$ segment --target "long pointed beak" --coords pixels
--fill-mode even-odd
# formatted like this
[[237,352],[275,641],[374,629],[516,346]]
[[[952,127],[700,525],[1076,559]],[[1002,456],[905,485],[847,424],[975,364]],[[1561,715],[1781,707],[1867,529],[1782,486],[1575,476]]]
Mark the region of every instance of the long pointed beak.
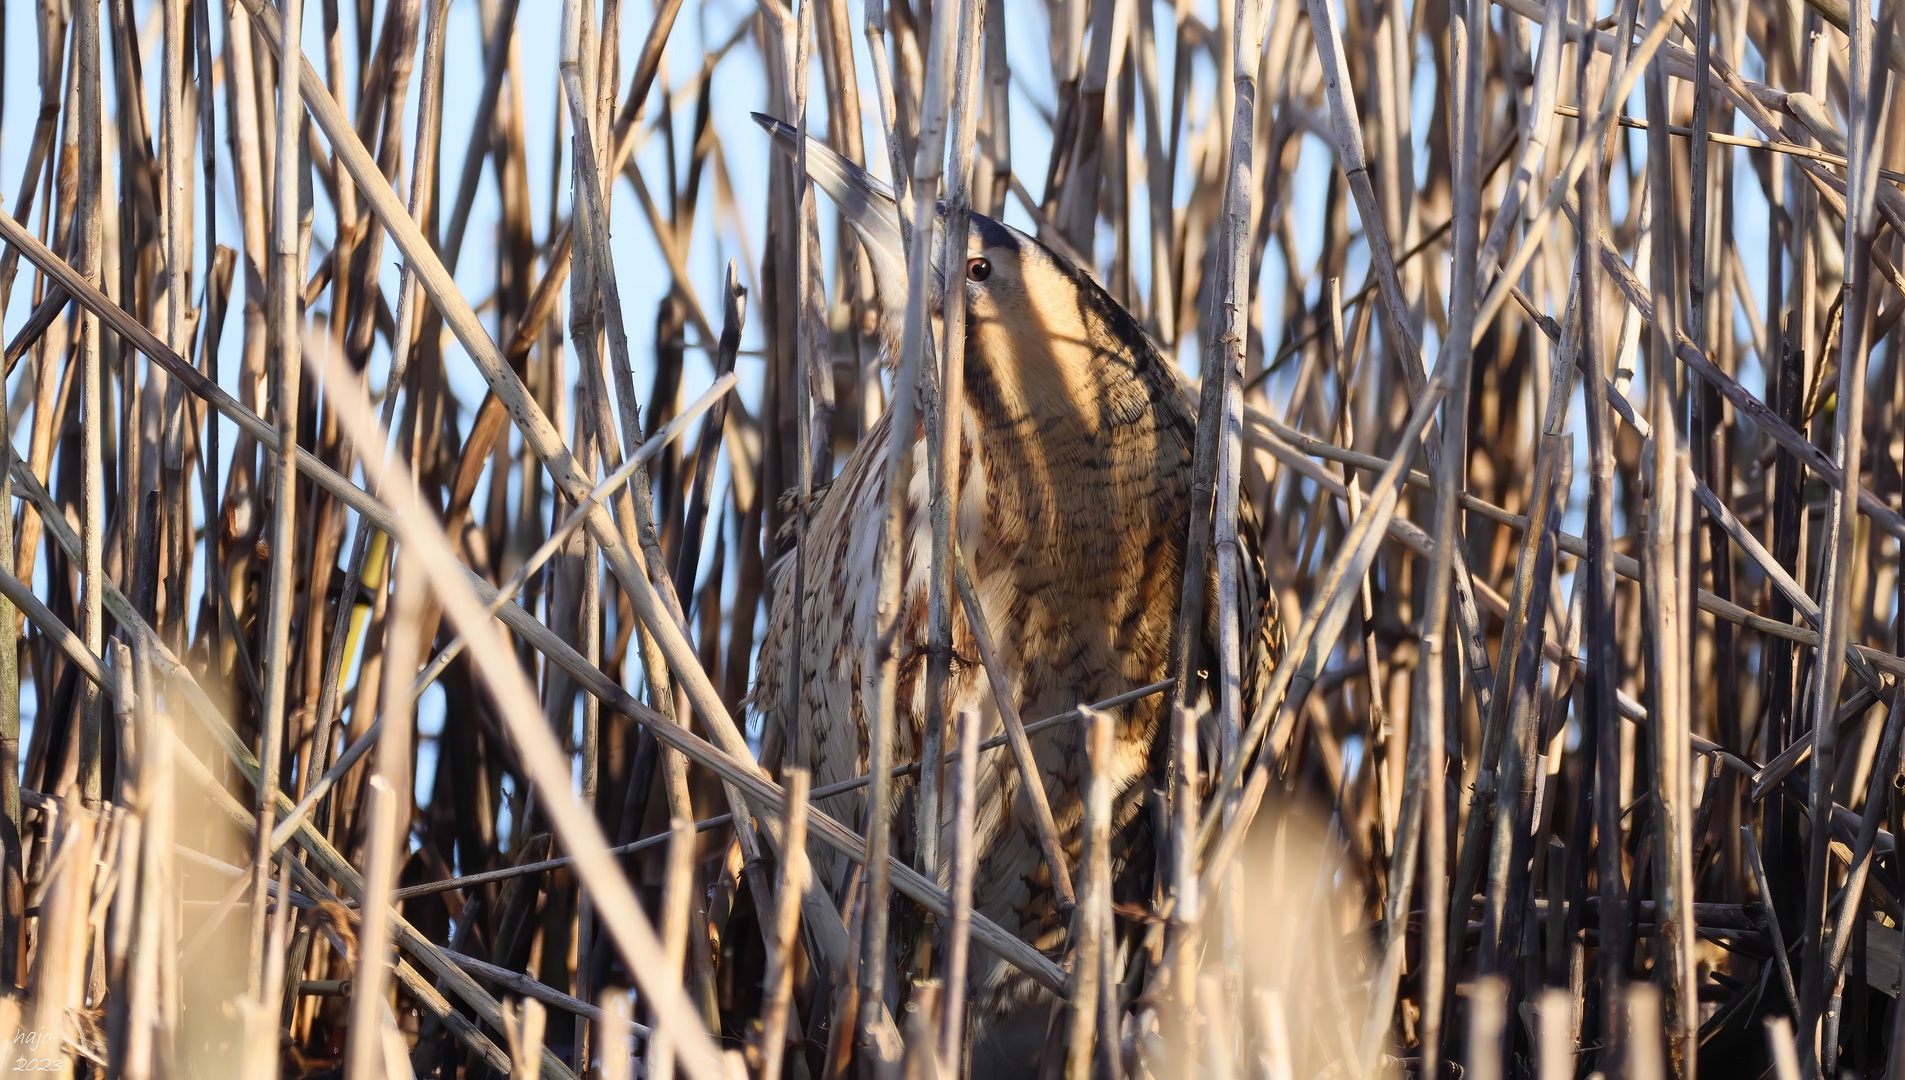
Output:
[[[807,164],[809,176],[832,199],[858,235],[869,256],[876,287],[886,303],[902,303],[908,288],[908,274],[897,203],[890,187],[810,135],[807,141]],[[752,113],[753,119],[769,133],[776,147],[793,158],[799,154],[798,129],[763,113]]]

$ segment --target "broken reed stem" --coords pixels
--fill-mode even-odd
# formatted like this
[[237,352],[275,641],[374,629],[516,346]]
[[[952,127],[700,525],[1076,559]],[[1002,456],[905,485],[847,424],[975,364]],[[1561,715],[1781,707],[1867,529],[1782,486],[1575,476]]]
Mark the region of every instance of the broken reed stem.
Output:
[[423,603],[422,576],[414,565],[414,556],[399,554],[397,588],[386,640],[381,728],[377,747],[378,769],[370,784],[364,903],[357,944],[357,967],[353,977],[351,1037],[347,1061],[347,1077],[376,1077],[383,1053],[383,1026],[380,1010],[385,998],[385,960],[389,930],[383,898],[389,894],[398,871],[397,856],[408,834],[411,802],[404,788],[410,750],[412,707],[406,673],[418,651],[417,624]]
[[[678,980],[682,977],[683,964],[686,957],[691,914],[695,832],[693,824],[677,816],[671,820],[668,834],[667,859],[661,902],[661,932],[667,972]],[[658,1026],[647,1048],[646,1063],[652,1080],[670,1080],[674,1067],[673,1041],[666,1030]]]
[[1115,986],[1106,984],[1104,954],[1111,947],[1110,844],[1112,785],[1112,719],[1104,713],[1090,712],[1084,719],[1088,771],[1082,858],[1085,887],[1073,912],[1072,983],[1066,1075],[1070,1080],[1090,1080],[1093,1061],[1100,1047],[1100,995],[1116,992]]
[[538,1080],[540,1073],[540,1061],[547,1020],[546,1010],[540,1002],[532,998],[524,998],[516,1008],[506,1013],[506,1032],[510,1048],[512,1080]]
[[1199,800],[1199,749],[1196,720],[1190,709],[1180,706],[1172,708],[1172,746],[1176,789],[1171,794],[1171,910],[1166,932],[1166,956],[1172,992],[1176,999],[1174,1015],[1168,1017],[1178,1047],[1179,1076],[1194,1077],[1196,1065],[1198,938],[1201,904],[1197,843],[1201,810]]
[[178,882],[174,848],[176,799],[173,766],[175,738],[169,717],[154,707],[152,658],[149,642],[140,635],[132,648],[135,736],[138,749],[135,807],[143,813],[140,835],[138,912],[132,948],[126,1055],[127,1076],[142,1078],[158,1075],[168,1037],[175,1041],[180,1030],[180,994],[178,957],[164,945],[178,940]]
[[975,830],[980,714],[971,708],[960,711],[957,726],[957,746],[952,783],[953,803],[950,861],[952,909],[946,932],[945,994],[938,1065],[947,1075],[960,1075],[965,1054],[968,964],[974,879],[978,861],[975,839]]
[[764,986],[769,999],[764,1010],[761,1040],[762,1076],[780,1076],[793,981],[794,957],[802,897],[809,877],[805,846],[810,777],[806,771],[795,769],[788,774],[788,809],[785,826],[783,853],[776,897],[772,944]]

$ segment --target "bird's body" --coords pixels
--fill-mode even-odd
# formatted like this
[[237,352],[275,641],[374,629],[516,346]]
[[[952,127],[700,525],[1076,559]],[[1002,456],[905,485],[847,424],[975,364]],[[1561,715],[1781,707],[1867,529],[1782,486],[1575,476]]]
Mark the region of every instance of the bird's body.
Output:
[[[1166,676],[1192,501],[1193,410],[1170,370],[1135,321],[1090,279],[1035,240],[988,218],[972,217],[967,264],[986,263],[960,283],[968,305],[955,529],[1021,716],[1032,720],[1107,698]],[[774,577],[772,616],[761,646],[752,706],[769,724],[785,724],[785,763],[810,768],[816,788],[868,772],[880,529],[886,504],[890,410],[853,452],[811,509],[803,546]],[[974,908],[1049,955],[1061,955],[1067,934],[1012,755],[1000,750],[984,758],[978,779]],[[931,543],[929,458],[922,425],[917,427],[903,538],[895,761],[918,759],[924,729]],[[974,952],[971,984],[975,1066],[1021,1075],[1045,1031],[1045,990],[981,949]],[[1145,780],[1161,762],[1166,697],[1159,694],[1116,711],[1113,874],[1129,863],[1142,881],[1150,878],[1150,846],[1139,841]],[[1087,765],[1079,729],[1063,725],[1032,738],[1034,754],[1063,844],[1077,865]],[[987,738],[1002,728],[966,619],[956,609],[946,716],[975,709]],[[1249,668],[1267,668],[1276,619],[1252,557],[1243,608]],[[826,811],[864,827],[864,795],[836,795]],[[800,665],[800,716],[788,724],[788,664]],[[839,862],[819,867],[837,896],[848,867]],[[912,791],[897,786],[894,820],[906,822]],[[805,595],[797,598],[791,559],[803,559]],[[949,799],[942,807],[942,852],[950,849]]]

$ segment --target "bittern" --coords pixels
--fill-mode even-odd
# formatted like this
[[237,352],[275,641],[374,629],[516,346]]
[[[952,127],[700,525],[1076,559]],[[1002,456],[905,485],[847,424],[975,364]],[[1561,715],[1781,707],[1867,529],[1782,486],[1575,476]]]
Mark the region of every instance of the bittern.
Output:
[[[1138,322],[1078,267],[1029,235],[974,213],[967,231],[963,281],[929,283],[929,307],[936,319],[947,296],[966,304],[962,458],[958,461],[955,530],[1021,717],[1054,715],[1164,678],[1171,653],[1193,501],[1194,407]],[[890,407],[810,504],[802,547],[774,564],[772,618],[761,644],[751,707],[766,725],[784,725],[785,761],[811,768],[816,787],[865,774],[869,767],[870,694],[888,441],[894,436]],[[1068,931],[1013,758],[989,754],[978,773],[976,910],[1061,961]],[[931,486],[923,426],[918,426],[903,543],[894,760],[918,758],[926,713]],[[1115,718],[1113,868],[1118,900],[1149,904],[1154,861],[1142,799],[1162,775],[1166,705],[1156,695],[1123,709]],[[839,207],[863,244],[883,309],[881,325],[889,358],[898,353],[908,285],[898,205],[886,186],[818,141],[808,140],[808,173]],[[975,946],[970,985],[973,1075],[1026,1075],[1040,1056],[1050,996],[1029,978]],[[1081,731],[1065,724],[1033,737],[1034,755],[1070,865],[1078,865],[1086,765]],[[1246,711],[1278,649],[1276,610],[1255,555],[1254,525],[1248,519],[1243,597]],[[957,616],[944,716],[975,709],[990,736],[1002,724],[965,619]],[[836,795],[827,811],[865,825],[864,795]],[[757,115],[782,151],[798,149],[795,129]],[[787,717],[786,681],[790,664],[800,665],[799,716]],[[941,804],[941,851],[950,850],[951,799]],[[820,866],[839,896],[847,867]],[[793,558],[804,560],[804,596],[794,596]],[[943,212],[931,242],[948,243]],[[788,655],[796,618],[800,654]],[[896,815],[909,796],[895,787]],[[1214,615],[1201,639],[1215,641]]]

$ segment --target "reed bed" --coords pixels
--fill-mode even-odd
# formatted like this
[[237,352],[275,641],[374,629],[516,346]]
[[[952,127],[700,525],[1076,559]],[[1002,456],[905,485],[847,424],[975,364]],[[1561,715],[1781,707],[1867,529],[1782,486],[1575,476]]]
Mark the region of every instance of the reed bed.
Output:
[[[696,0],[478,0],[49,0],[6,6],[0,280],[8,384],[0,391],[0,696],[0,1073],[114,1077],[967,1077],[970,955],[993,949],[1049,986],[1047,1037],[1021,1064],[1039,1078],[1904,1076],[1905,836],[1905,362],[1905,32],[1894,0],[1854,11],[1841,0],[1177,0]],[[815,789],[748,701],[773,564],[802,537],[816,495],[888,408],[914,416],[878,330],[883,297],[849,227],[746,113],[778,116],[932,208],[1005,219],[1084,268],[1179,366],[1199,416],[1198,491],[1171,671],[1058,717],[936,720],[922,764],[875,756],[873,776]],[[1071,932],[1039,953],[973,912],[974,777],[982,758],[1064,724],[1088,747],[1082,848],[1070,864],[1042,824]],[[1136,904],[1112,898],[1110,716],[1157,694],[1177,703],[1144,808],[1157,842],[1155,888]],[[1286,645],[1261,708],[1238,712],[1235,581],[1259,557],[1279,600]],[[931,581],[935,642],[977,597],[963,567]],[[894,846],[919,806],[949,806],[951,850]],[[864,865],[859,888],[827,896],[809,863],[822,850]],[[878,807],[863,834],[820,811],[821,800],[865,787]],[[924,375],[928,431],[942,406],[961,396],[958,363]],[[934,479],[937,545],[952,502]],[[1206,615],[1230,635],[1200,655]]]

